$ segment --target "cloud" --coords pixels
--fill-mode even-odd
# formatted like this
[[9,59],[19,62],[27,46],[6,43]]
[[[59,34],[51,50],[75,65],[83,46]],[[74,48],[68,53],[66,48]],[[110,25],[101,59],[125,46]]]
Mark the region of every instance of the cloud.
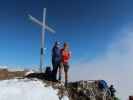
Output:
[[71,69],[70,70],[70,76],[71,80],[80,80],[84,79],[91,80],[104,79],[108,81],[110,85],[111,84],[114,84],[117,90],[117,93],[119,97],[123,99],[121,100],[125,100],[127,99],[129,95],[133,95],[133,30],[125,29],[127,30],[122,30],[119,35],[108,47],[106,52],[101,56],[91,61],[85,62],[80,62],[75,65],[72,65]]

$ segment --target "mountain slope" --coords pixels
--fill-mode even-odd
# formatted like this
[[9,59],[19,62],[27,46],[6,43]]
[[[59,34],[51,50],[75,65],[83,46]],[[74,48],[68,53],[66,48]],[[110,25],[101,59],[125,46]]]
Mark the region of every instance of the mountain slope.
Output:
[[[32,79],[12,79],[10,80],[6,80],[0,81],[0,100],[59,100],[59,96],[57,95],[58,91],[58,89],[54,89],[50,86],[45,86],[46,84],[39,80],[35,79],[31,80]],[[62,100],[68,100],[68,98],[67,97],[63,97]]]

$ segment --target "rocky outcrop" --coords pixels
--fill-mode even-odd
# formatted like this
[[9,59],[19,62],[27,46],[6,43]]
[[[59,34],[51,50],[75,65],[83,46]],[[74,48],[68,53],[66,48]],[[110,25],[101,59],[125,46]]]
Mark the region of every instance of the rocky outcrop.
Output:
[[112,99],[110,95],[110,90],[109,92],[108,88],[101,90],[99,89],[97,84],[96,81],[79,81],[77,82],[73,82],[69,83],[68,91],[70,99],[71,100],[110,100]]
[[98,87],[96,82],[94,81],[84,81],[72,82],[68,83],[68,87],[66,88],[65,89],[64,84],[62,81],[61,83],[57,82],[45,81],[45,84],[46,82],[48,86],[54,86],[52,87],[59,90],[58,93],[60,100],[62,100],[60,99],[64,96],[68,96],[69,98],[69,100],[113,100],[111,96],[110,95],[110,91],[108,89],[100,90]]
[[25,77],[30,78],[36,78],[40,79],[44,81],[44,83],[47,83],[44,85],[51,86],[54,88],[59,90],[58,93],[60,100],[61,100],[62,97],[66,95],[67,96],[68,96],[70,100],[113,100],[110,94],[111,94],[108,88],[102,89],[103,90],[99,89],[98,85],[98,81],[96,80],[86,81],[82,81],[72,82],[68,83],[68,85],[66,89],[63,82],[53,81],[52,82],[51,74],[43,73],[31,73],[33,74],[29,74],[29,75]]
[[8,79],[16,77],[19,77],[32,79],[36,78],[42,80],[45,84],[47,86],[51,86],[56,89],[58,89],[58,93],[60,100],[64,96],[68,96],[69,98],[69,100],[113,100],[110,95],[110,92],[108,88],[104,89],[103,90],[99,89],[97,82],[98,81],[93,80],[89,81],[82,81],[72,82],[68,83],[68,87],[66,89],[63,82],[53,81],[52,80],[52,74],[46,73],[32,73],[25,76],[25,72],[21,71],[23,72],[18,71],[10,72],[7,70],[2,70],[0,71],[1,75],[5,75],[4,76],[0,76],[1,77],[4,79]]
[[5,68],[6,69],[0,69],[0,80],[12,79],[18,77],[24,77],[25,73],[27,72],[27,70],[23,70],[19,71],[21,70],[11,71],[9,70]]

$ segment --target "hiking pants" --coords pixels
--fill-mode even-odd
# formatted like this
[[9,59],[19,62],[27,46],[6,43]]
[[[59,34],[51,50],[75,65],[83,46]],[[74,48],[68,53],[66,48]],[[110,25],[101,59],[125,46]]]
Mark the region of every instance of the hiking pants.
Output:
[[59,80],[61,80],[61,70],[60,72],[61,69],[60,62],[58,62],[52,61],[53,71],[52,70],[53,76],[53,80],[58,80],[56,79],[57,77],[57,73],[59,67]]

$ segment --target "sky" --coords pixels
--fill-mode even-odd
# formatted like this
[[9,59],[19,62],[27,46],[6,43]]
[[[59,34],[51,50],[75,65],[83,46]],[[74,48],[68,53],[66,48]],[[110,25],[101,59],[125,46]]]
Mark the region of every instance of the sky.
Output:
[[61,41],[61,43],[65,42],[65,41],[69,43],[72,56],[70,63],[70,80],[91,79],[105,79],[114,84],[118,90],[117,92],[120,97],[124,100],[130,95],[133,95],[132,76],[132,62],[133,48],[132,44],[133,40],[133,32],[132,28],[133,24],[133,0],[71,0],[11,0],[1,0],[0,3],[0,52],[0,65],[3,66],[15,67],[20,66],[27,68],[31,68],[39,66],[40,42],[41,31],[41,27],[33,23],[29,20],[27,15],[30,14],[42,21],[42,17],[43,7],[47,8],[47,13],[46,20],[49,26],[51,26],[56,32],[56,34],[52,34],[46,31],[45,42],[46,51],[45,60],[45,65],[51,65],[51,50],[53,45],[56,40]]
[[[28,19],[27,15],[30,14],[37,18],[41,21],[42,17],[43,8],[46,7],[47,9],[47,14],[46,18],[47,22],[52,28],[56,30],[56,34],[54,35],[48,32],[46,33],[45,42],[45,47],[47,48],[46,53],[46,65],[50,64],[51,49],[55,41],[57,40],[62,42],[67,41],[70,45],[71,50],[73,55],[73,59],[72,63],[76,63],[79,58],[83,56],[83,59],[89,60],[93,59],[98,56],[102,55],[102,53],[106,52],[106,48],[113,40],[117,36],[117,32],[122,25],[126,23],[126,22],[131,16],[132,7],[131,3],[125,4],[125,2],[113,1],[108,0],[108,1],[104,0],[98,1],[100,0],[84,0],[84,2],[80,0],[42,0],[34,1],[36,0],[22,0],[24,1],[16,0],[11,1],[7,0],[1,0],[0,6],[1,6],[0,12],[1,12],[0,20],[1,20],[0,26],[1,30],[0,35],[1,56],[0,63],[2,64],[6,64],[14,66],[19,65],[25,66],[38,65],[39,63],[40,41],[41,27],[33,23]],[[125,15],[129,14],[130,16]],[[120,5],[120,7],[117,6]]]

